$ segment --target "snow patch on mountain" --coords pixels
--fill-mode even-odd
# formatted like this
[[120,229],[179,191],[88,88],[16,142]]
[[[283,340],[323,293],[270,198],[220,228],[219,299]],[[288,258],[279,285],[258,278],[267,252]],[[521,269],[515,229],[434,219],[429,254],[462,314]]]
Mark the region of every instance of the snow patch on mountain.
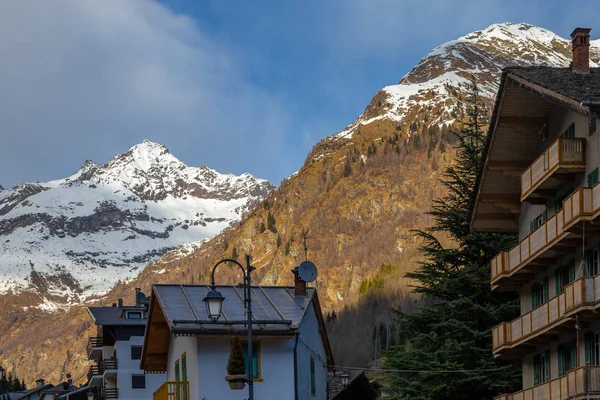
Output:
[[44,183],[28,183],[0,192],[0,294],[28,290],[40,293],[42,309],[50,311],[106,293],[119,281],[127,281],[136,276],[142,268],[168,251],[184,244],[179,250],[183,256],[199,246],[202,240],[213,237],[232,223],[238,221],[246,210],[269,193],[274,187],[265,180],[258,179],[249,174],[240,175],[222,174],[207,167],[188,167],[171,154],[165,146],[145,140],[103,165],[88,161],[74,174],[69,177]]

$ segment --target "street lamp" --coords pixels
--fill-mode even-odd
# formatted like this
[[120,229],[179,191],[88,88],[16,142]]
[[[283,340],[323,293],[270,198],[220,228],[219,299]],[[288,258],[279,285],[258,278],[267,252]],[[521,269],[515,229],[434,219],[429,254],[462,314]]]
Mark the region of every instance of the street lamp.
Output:
[[94,393],[92,391],[91,387],[90,387],[87,393],[87,399],[90,400],[94,400]]
[[247,317],[248,356],[248,378],[249,400],[254,400],[252,360],[253,353],[252,332],[251,286],[251,273],[255,268],[250,265],[250,256],[246,254],[246,269],[240,263],[233,259],[224,259],[216,263],[212,270],[210,291],[207,294],[203,301],[206,307],[208,316],[213,323],[217,322],[222,312],[222,304],[225,299],[220,292],[216,290],[214,275],[217,268],[221,264],[229,262],[238,266],[242,271],[244,283],[244,300]]
[[345,388],[348,386],[349,380],[349,375],[345,370],[340,374],[340,378],[342,386]]
[[327,381],[327,399],[330,399],[330,382],[335,378],[339,378],[342,388],[341,390],[345,389],[348,385],[350,376],[349,375],[346,370],[344,370],[339,374],[334,370],[333,374]]

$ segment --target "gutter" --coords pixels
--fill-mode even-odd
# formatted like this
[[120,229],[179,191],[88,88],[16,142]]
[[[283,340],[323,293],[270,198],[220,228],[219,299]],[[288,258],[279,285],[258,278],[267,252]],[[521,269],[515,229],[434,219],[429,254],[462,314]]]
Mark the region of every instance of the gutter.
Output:
[[299,338],[299,334],[295,334],[294,355],[294,389],[295,397],[294,395],[295,400],[298,400],[299,396],[298,391],[298,367],[297,350]]

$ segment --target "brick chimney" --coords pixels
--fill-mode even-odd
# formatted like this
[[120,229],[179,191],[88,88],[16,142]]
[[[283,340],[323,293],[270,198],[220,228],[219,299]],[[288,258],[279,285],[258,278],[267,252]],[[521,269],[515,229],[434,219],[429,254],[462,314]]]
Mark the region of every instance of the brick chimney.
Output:
[[294,273],[295,281],[295,296],[306,296],[307,290],[307,288],[306,281],[302,280],[299,275],[298,270],[298,266],[291,271]]
[[45,380],[43,379],[39,379],[35,381],[36,385],[36,387],[43,387],[45,384]]
[[571,68],[574,72],[583,73],[589,73],[589,58],[590,36],[591,29],[587,28],[581,28],[577,27],[571,34],[572,42],[572,59]]

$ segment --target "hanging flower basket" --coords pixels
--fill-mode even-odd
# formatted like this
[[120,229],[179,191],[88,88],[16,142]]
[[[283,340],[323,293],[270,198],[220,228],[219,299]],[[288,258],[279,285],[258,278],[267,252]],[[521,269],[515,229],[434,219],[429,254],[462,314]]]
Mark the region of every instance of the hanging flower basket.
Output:
[[244,388],[247,380],[247,376],[242,374],[237,374],[239,375],[226,375],[225,380],[229,382],[230,389],[235,390],[240,390]]
[[231,390],[239,390],[243,389],[248,378],[245,374],[245,365],[242,344],[237,335],[231,340],[230,353],[227,366],[227,374],[225,378],[229,383]]

